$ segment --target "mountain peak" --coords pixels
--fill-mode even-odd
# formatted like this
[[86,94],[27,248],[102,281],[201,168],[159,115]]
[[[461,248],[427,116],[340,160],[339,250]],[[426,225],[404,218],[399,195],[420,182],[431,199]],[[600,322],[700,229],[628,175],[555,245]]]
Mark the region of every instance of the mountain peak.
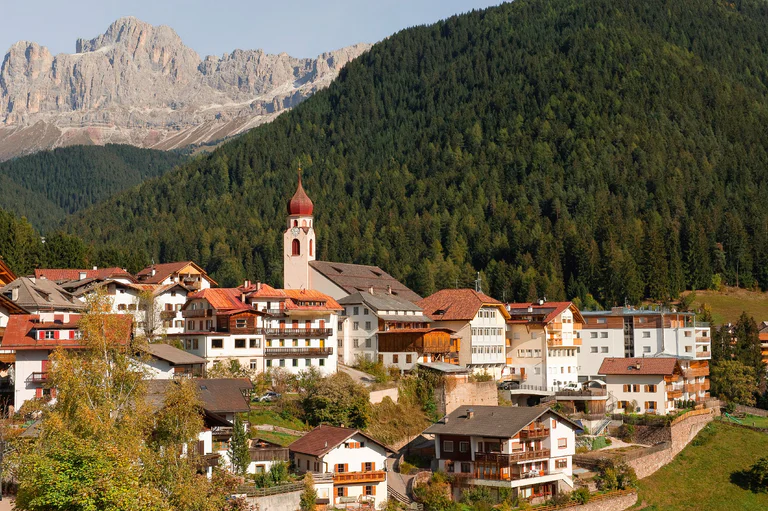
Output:
[[135,51],[149,42],[154,46],[165,47],[169,46],[184,47],[181,39],[171,27],[165,25],[155,26],[131,16],[119,18],[108,27],[105,33],[89,40],[81,38],[76,41],[76,53],[82,53],[93,52],[119,44]]

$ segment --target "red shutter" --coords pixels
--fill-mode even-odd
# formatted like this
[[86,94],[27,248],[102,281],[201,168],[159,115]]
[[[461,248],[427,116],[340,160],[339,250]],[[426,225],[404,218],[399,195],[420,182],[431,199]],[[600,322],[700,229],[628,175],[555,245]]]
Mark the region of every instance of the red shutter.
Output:
[[43,340],[44,338],[44,331],[39,330],[37,333],[38,340]]
[[42,372],[46,372],[47,370],[49,361],[47,360],[43,360],[41,363],[41,370]]
[[41,388],[36,388],[35,391],[35,397],[38,398],[42,398],[43,396],[43,389]]
[[54,339],[59,339],[60,337],[60,332],[58,330],[54,330]]
[[75,339],[75,332],[74,330],[70,330],[69,333],[69,339]]

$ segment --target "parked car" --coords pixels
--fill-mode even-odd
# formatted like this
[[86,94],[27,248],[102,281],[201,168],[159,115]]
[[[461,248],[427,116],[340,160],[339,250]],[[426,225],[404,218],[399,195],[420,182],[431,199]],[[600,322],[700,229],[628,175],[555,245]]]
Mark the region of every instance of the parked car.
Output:
[[521,385],[517,382],[509,381],[503,381],[505,382],[500,382],[498,385],[498,389],[501,390],[512,390],[519,389]]
[[282,395],[273,391],[268,391],[257,399],[257,401],[262,402],[272,402],[278,400],[281,396]]
[[578,391],[582,390],[582,385],[578,383],[569,383],[561,387],[561,390],[570,391]]

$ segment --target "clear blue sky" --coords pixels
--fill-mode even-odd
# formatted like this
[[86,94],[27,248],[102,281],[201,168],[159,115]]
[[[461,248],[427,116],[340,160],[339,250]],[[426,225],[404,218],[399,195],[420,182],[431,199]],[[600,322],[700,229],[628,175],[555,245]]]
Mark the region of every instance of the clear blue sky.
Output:
[[76,38],[92,38],[104,32],[113,21],[122,16],[134,16],[153,25],[165,24],[175,29],[186,45],[197,51],[201,56],[222,54],[237,49],[252,49],[261,48],[270,53],[286,52],[295,57],[311,57],[323,52],[359,42],[375,42],[406,27],[434,22],[455,14],[502,3],[502,0],[261,0],[69,0],[40,0],[31,3],[14,0],[0,0],[0,51],[3,55],[14,42],[21,40],[33,41],[49,48],[52,53],[74,53]]

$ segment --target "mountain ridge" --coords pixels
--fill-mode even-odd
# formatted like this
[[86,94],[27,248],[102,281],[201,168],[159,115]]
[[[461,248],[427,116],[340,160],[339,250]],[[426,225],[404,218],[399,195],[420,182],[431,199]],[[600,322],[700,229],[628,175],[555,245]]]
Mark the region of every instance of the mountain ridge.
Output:
[[370,45],[362,43],[322,54],[314,59],[297,59],[282,53],[275,55],[258,50],[235,50],[220,57],[208,56],[203,59],[191,48],[186,47],[173,29],[165,25],[156,27],[132,17],[124,17],[112,23],[105,32],[91,39],[77,39],[76,53],[52,55],[46,47],[27,41],[16,42],[7,52],[0,68],[0,160],[44,149],[81,144],[126,143],[140,147],[166,150],[215,142],[238,134],[272,119],[328,85],[346,63],[368,50]]

